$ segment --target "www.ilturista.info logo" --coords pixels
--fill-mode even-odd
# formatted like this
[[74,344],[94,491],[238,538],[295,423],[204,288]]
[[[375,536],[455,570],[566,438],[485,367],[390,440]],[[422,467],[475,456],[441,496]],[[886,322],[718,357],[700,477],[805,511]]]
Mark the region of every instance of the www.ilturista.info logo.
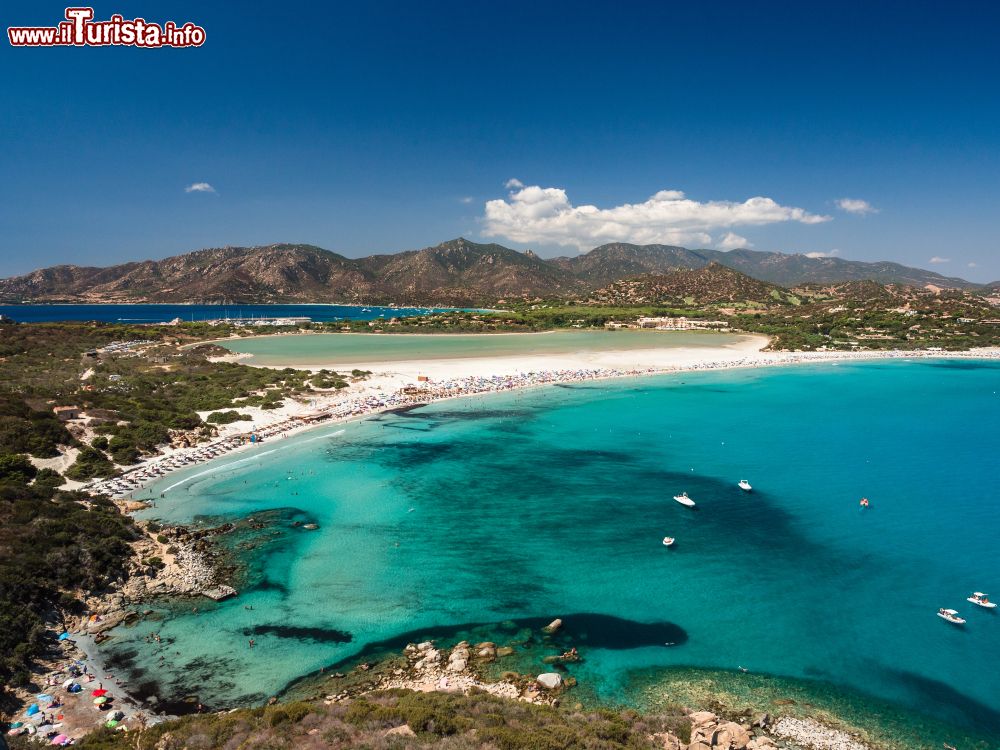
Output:
[[42,27],[8,27],[7,32],[11,46],[39,47],[52,46],[133,46],[147,48],[172,47],[196,47],[204,44],[206,36],[205,29],[190,22],[180,25],[170,21],[160,24],[137,18],[129,20],[118,14],[112,15],[108,21],[94,22],[94,10],[90,7],[67,7],[65,11],[65,19],[56,26]]

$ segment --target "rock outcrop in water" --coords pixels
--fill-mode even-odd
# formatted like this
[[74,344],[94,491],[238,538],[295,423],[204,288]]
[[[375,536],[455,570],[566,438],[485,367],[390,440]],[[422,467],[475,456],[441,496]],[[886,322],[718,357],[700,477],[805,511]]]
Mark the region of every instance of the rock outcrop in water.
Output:
[[221,558],[209,540],[211,536],[231,530],[229,525],[218,528],[192,532],[180,527],[158,530],[156,539],[146,536],[133,543],[136,561],[130,564],[129,577],[114,591],[87,599],[87,609],[91,616],[69,623],[71,631],[100,636],[123,622],[139,616],[138,607],[144,602],[163,597],[218,594],[235,595],[235,590],[219,581]]

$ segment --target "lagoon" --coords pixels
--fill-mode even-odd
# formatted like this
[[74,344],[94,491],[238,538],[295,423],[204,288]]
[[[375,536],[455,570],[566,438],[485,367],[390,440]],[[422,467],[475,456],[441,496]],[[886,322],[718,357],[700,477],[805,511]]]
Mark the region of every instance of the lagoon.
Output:
[[704,331],[690,332],[643,330],[596,331],[563,330],[541,333],[479,334],[330,334],[278,335],[218,341],[220,345],[236,353],[252,355],[245,363],[264,366],[292,366],[307,367],[386,363],[474,358],[629,352],[659,349],[715,349],[732,346],[749,338],[745,336]]

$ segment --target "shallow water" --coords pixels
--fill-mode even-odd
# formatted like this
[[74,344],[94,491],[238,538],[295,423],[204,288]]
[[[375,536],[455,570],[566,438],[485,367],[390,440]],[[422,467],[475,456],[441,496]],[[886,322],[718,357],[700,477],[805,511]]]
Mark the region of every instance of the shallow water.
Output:
[[[361,653],[365,646],[410,635],[522,618],[583,617],[575,638],[586,661],[569,669],[596,700],[648,704],[651,679],[635,670],[697,666],[780,676],[863,692],[937,719],[1000,734],[1000,617],[964,602],[971,590],[1000,591],[1000,565],[994,552],[1000,516],[993,489],[1000,464],[1000,366],[996,364],[921,360],[696,373],[541,389],[451,401],[264,444],[259,454],[230,457],[165,478],[154,492],[167,491],[152,514],[179,523],[255,516],[266,528],[241,531],[230,541],[251,567],[240,597],[220,604],[179,605],[159,619],[119,629],[104,650],[162,701],[194,695],[209,706],[226,706],[278,693],[292,680]],[[938,607],[954,607],[970,620],[962,630],[935,617]],[[699,505],[687,510],[670,498],[684,489]],[[165,640],[161,651],[142,639],[156,630]],[[735,486],[744,476],[755,485],[749,496]],[[296,520],[320,523],[318,532],[292,526]],[[503,628],[484,626],[478,633],[505,637]],[[660,544],[665,533],[678,538],[672,550]],[[861,495],[871,498],[870,510],[858,509]],[[538,670],[547,649],[535,648]]]
[[634,330],[594,331],[563,330],[544,333],[494,334],[432,334],[424,335],[402,334],[318,334],[306,336],[275,336],[221,341],[217,343],[235,352],[253,354],[250,364],[274,366],[297,365],[326,365],[392,362],[402,360],[419,360],[550,354],[571,354],[579,352],[600,352],[663,348],[702,348],[728,346],[743,340],[743,336],[704,331],[676,331]]

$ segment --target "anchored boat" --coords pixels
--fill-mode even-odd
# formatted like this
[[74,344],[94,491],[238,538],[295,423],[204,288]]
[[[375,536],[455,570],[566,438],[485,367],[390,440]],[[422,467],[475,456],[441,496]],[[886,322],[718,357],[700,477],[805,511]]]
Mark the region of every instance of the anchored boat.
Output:
[[997,607],[997,603],[990,601],[987,595],[981,592],[975,592],[966,600],[983,608],[992,609]]
[[695,502],[690,498],[689,498],[686,492],[682,492],[682,493],[673,497],[673,499],[679,503],[688,507],[695,507]]
[[964,625],[967,621],[959,616],[958,615],[958,611],[951,609],[942,609],[944,608],[938,610],[937,615],[947,621],[957,625]]
[[750,483],[745,479],[741,479],[738,484],[739,488],[744,491],[748,492],[752,491],[752,487]]

